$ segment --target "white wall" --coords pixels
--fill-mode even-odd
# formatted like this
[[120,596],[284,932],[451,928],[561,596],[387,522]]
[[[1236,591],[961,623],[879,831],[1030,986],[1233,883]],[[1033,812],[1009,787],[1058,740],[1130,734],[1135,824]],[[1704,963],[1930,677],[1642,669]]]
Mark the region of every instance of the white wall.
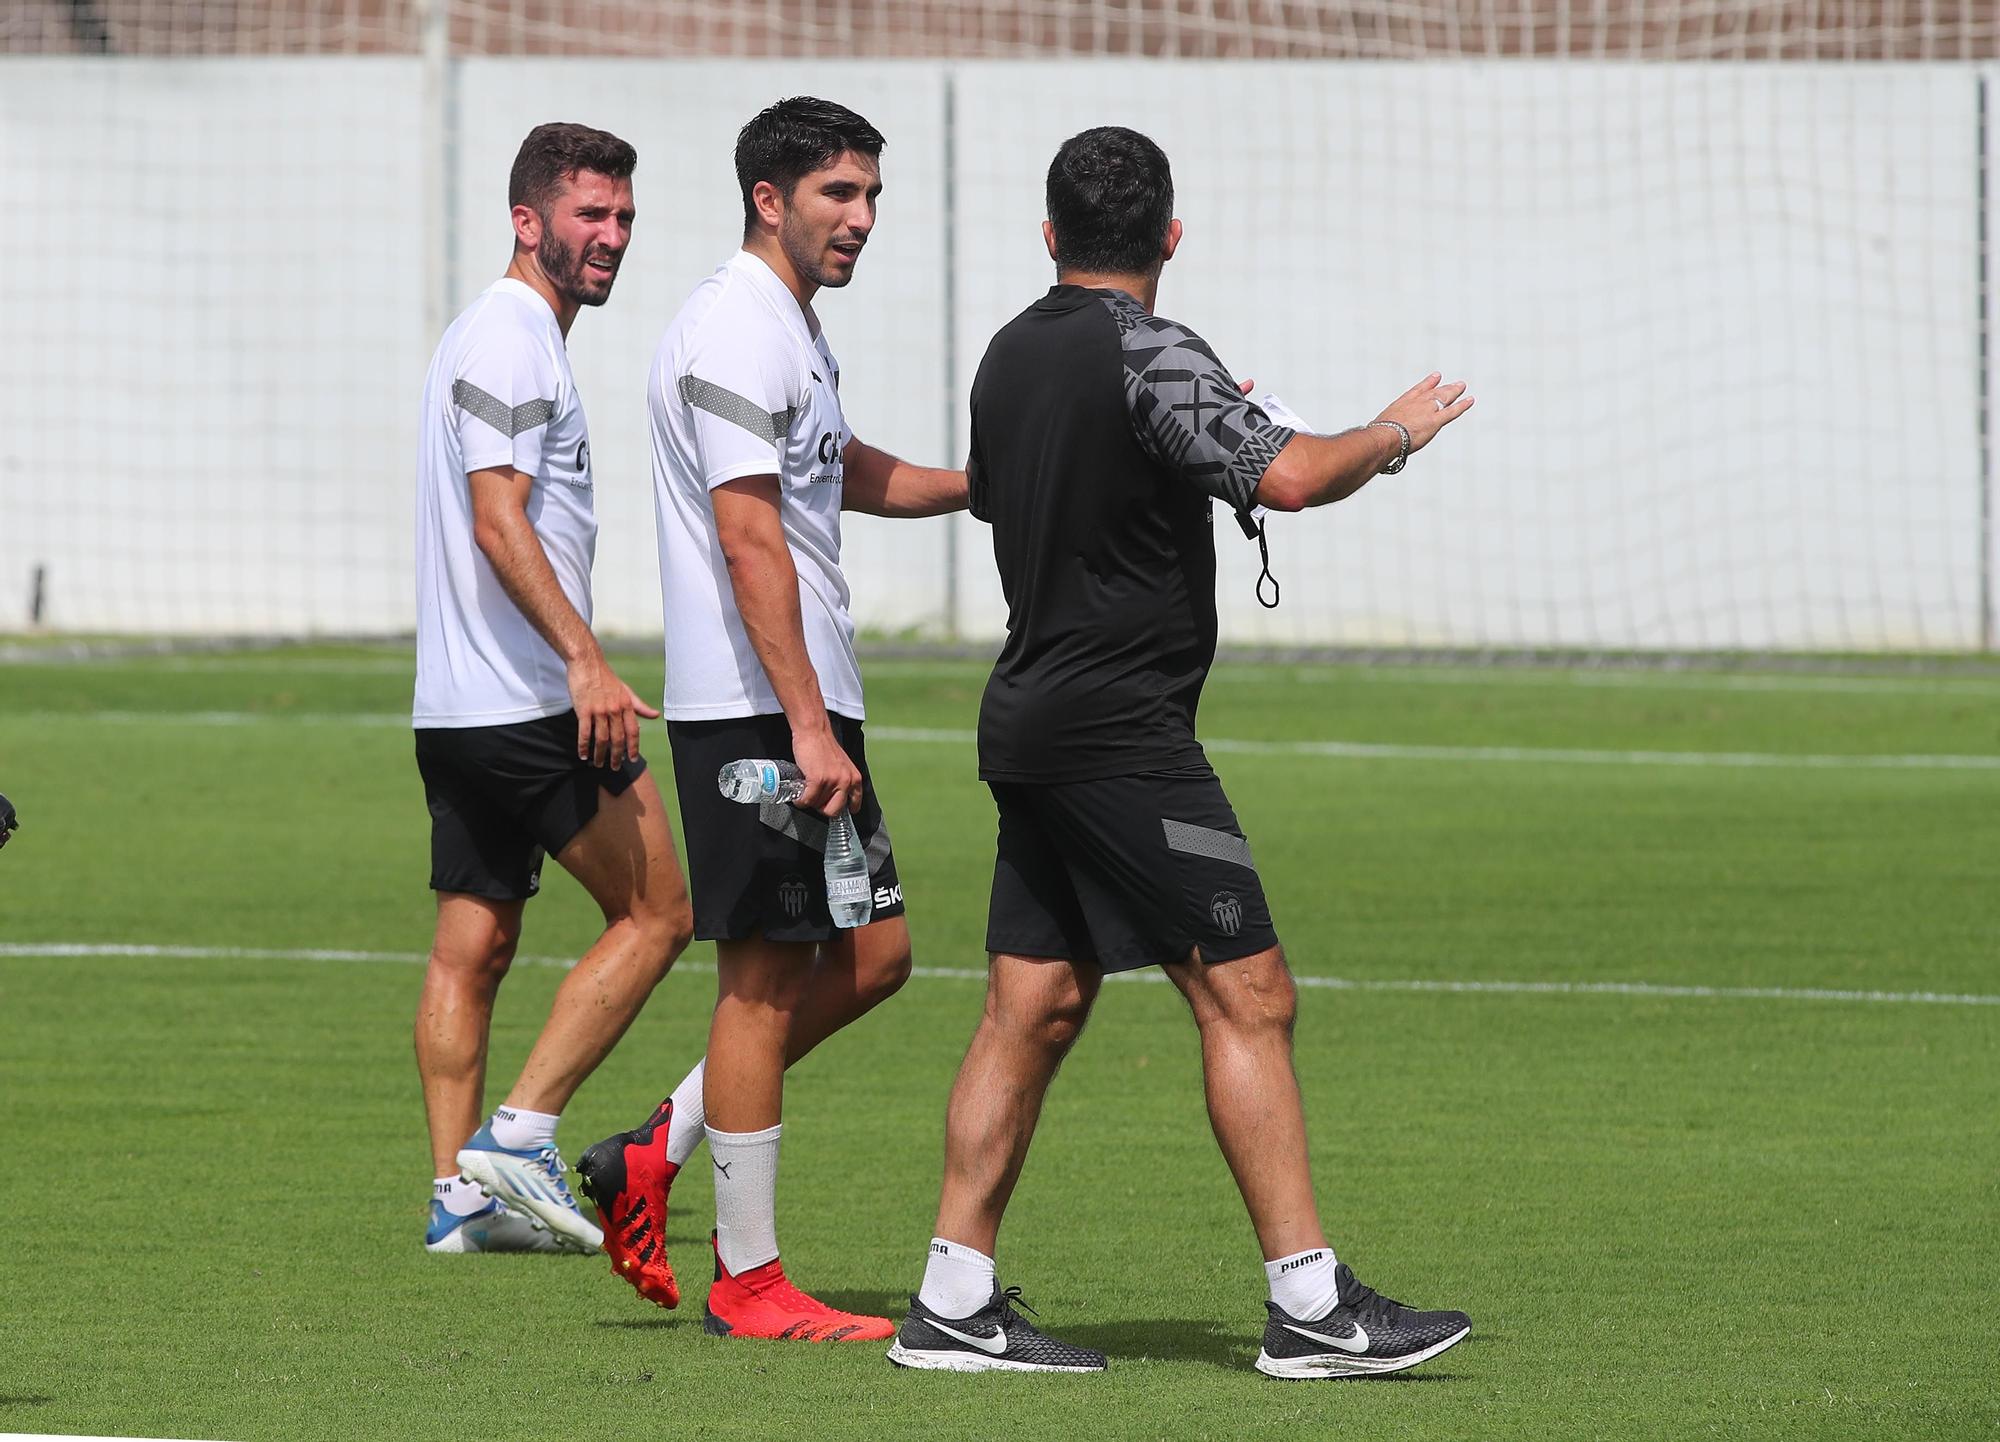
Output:
[[[479,59],[460,64],[454,304],[497,276],[506,261],[505,173],[522,132],[542,118],[578,119],[624,133],[641,149],[635,243],[610,305],[579,318],[571,345],[600,463],[599,615],[610,629],[653,633],[659,623],[642,392],[653,342],[690,286],[734,247],[740,215],[728,155],[736,125],[779,94],[824,92],[865,112],[889,135],[881,220],[853,287],[820,300],[856,432],[920,460],[937,462],[987,336],[1050,282],[1038,234],[1042,174],[1057,142],[1090,123],[1130,123],[1156,136],[1173,159],[1187,241],[1165,277],[1160,308],[1204,332],[1226,361],[1331,428],[1361,421],[1432,364],[1473,379],[1479,407],[1404,473],[1333,509],[1271,524],[1284,606],[1265,613],[1250,599],[1256,548],[1220,523],[1224,632],[1239,641],[1666,646],[1968,646],[1978,643],[1978,528],[1975,70],[1959,66],[1001,62],[956,66],[957,389],[945,356],[943,65]],[[51,623],[73,629],[356,632],[410,627],[409,496],[417,392],[427,355],[419,70],[413,60],[67,61],[0,61],[0,180],[24,221],[0,278],[0,630],[21,623],[30,567],[50,567]],[[848,554],[864,625],[943,628],[945,524],[857,521]],[[960,629],[990,636],[1004,621],[983,528],[961,518]]]
[[54,626],[142,631],[379,631],[411,626],[409,483],[417,397],[432,339],[424,335],[421,282],[424,248],[415,135],[419,121],[415,62],[393,60],[175,61],[16,59],[0,61],[0,188],[11,216],[6,259],[0,266],[0,628],[25,621],[30,568],[46,565]]

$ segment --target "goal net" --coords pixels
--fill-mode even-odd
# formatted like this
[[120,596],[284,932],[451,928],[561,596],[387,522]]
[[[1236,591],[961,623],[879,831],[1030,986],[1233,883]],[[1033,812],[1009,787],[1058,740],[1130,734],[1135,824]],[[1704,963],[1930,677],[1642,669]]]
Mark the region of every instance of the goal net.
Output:
[[[218,635],[400,634],[412,628],[411,495],[420,378],[443,322],[506,265],[505,169],[527,127],[557,117],[606,126],[638,145],[639,226],[615,296],[570,336],[599,473],[598,619],[608,631],[659,630],[642,382],[655,340],[682,297],[737,241],[730,139],[751,110],[786,93],[823,93],[862,110],[889,136],[881,219],[856,284],[820,302],[857,434],[927,463],[963,459],[966,389],[989,334],[1048,285],[1039,189],[1053,147],[1086,125],[1124,123],[1151,133],[1171,155],[1187,240],[1164,278],[1160,305],[1326,430],[1358,423],[1431,367],[1471,380],[1478,407],[1406,470],[1327,510],[1270,522],[1279,609],[1255,602],[1256,548],[1218,527],[1224,639],[1250,645],[1626,649],[1991,650],[1996,534],[1988,439],[1992,118],[2000,10],[1984,0],[791,0],[16,0],[0,14],[0,173],[24,223],[0,295],[0,628]],[[962,518],[848,526],[848,558],[861,622],[882,632],[990,638],[1005,624],[983,527]]]

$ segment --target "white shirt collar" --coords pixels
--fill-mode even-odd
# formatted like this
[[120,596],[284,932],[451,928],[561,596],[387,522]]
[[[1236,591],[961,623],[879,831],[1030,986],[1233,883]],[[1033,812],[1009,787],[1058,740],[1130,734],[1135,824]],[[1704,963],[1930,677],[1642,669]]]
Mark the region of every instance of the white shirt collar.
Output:
[[557,321],[556,313],[545,297],[532,287],[515,277],[503,275],[490,289],[513,295],[531,304],[553,324]]
[[739,250],[726,263],[732,270],[746,278],[778,313],[803,331],[809,345],[817,341],[819,331],[817,318],[800,305],[790,289],[763,258],[746,250]]

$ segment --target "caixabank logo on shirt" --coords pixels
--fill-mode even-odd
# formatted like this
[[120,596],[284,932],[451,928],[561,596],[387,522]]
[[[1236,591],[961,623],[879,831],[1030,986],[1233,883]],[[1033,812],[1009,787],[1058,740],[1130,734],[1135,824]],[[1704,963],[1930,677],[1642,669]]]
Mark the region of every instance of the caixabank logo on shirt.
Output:
[[845,472],[841,462],[845,441],[844,431],[831,430],[822,433],[816,450],[819,463],[832,469],[810,473],[807,478],[811,484],[840,483]]
[[558,457],[555,464],[559,477],[572,488],[582,490],[593,490],[593,483],[590,471],[590,457],[588,440],[579,441],[574,457],[573,470],[566,458]]

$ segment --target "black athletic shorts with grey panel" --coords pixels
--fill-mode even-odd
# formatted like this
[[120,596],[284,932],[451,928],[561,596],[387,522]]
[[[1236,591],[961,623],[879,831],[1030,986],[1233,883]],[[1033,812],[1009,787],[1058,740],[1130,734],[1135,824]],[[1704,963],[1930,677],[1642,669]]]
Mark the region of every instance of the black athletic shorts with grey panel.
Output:
[[999,835],[986,945],[991,952],[1067,959],[1115,972],[1186,959],[1197,946],[1204,962],[1227,962],[1277,945],[1266,897],[1235,815],[1213,770],[1204,763],[1117,777],[1048,784],[989,781],[999,809]]
[[[681,811],[696,939],[737,940],[757,936],[774,941],[824,941],[836,935],[826,899],[823,864],[827,821],[789,804],[757,805],[730,801],[719,793],[718,774],[723,766],[738,759],[792,759],[791,732],[785,716],[778,714],[705,721],[668,721]],[[829,715],[837,740],[864,777],[863,800],[854,820],[869,863],[874,922],[903,915],[906,908],[892,847],[866,759],[862,723],[836,714]]]
[[415,751],[432,821],[432,890],[468,893],[492,900],[524,900],[537,894],[544,854],[558,854],[597,815],[601,792],[620,796],[647,769],[643,758],[634,757],[615,768],[598,768],[576,755],[578,720],[573,710],[550,717],[487,727],[420,728],[415,731]]

